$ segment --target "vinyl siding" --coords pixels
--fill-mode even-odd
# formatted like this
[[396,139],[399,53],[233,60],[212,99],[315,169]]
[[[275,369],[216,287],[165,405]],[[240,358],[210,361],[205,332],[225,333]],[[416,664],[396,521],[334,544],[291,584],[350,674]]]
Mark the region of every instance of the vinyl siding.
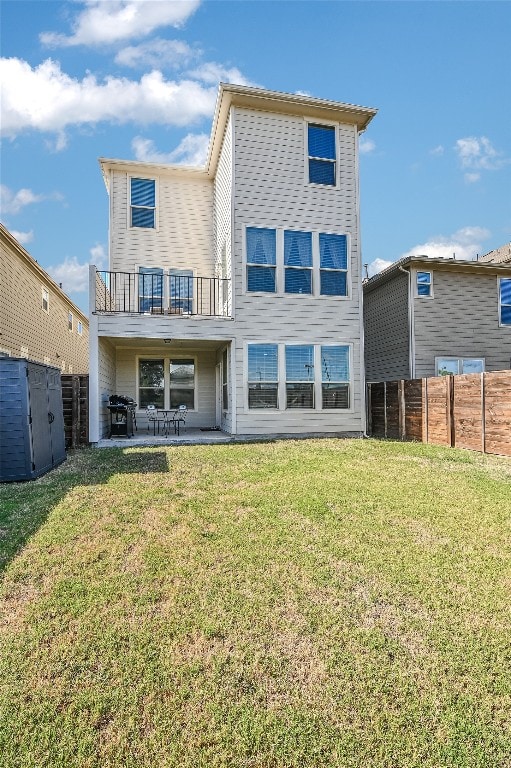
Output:
[[370,382],[388,381],[410,378],[409,343],[408,288],[408,276],[400,272],[394,278],[370,291],[364,292],[364,325],[366,380]]
[[128,227],[129,215],[129,174],[112,170],[111,187],[110,270],[136,272],[141,265],[177,269],[193,269],[195,275],[208,277],[214,274],[213,223],[212,211],[213,203],[213,184],[210,180],[190,179],[158,173],[151,176],[150,165],[145,173],[141,175],[157,179],[157,189],[158,229],[141,229]]
[[496,275],[473,274],[466,272],[449,272],[438,270],[433,271],[433,298],[425,299],[414,298],[414,312],[416,377],[431,376],[435,374],[435,356],[484,358],[487,371],[507,369],[511,363],[511,327],[499,327],[498,308],[498,279]]
[[100,438],[109,436],[110,426],[110,415],[107,408],[109,401],[109,396],[115,394],[122,394],[117,391],[116,380],[116,357],[115,350],[108,340],[99,337],[98,352],[98,371],[99,393],[99,434]]
[[[357,431],[361,429],[360,328],[358,290],[360,275],[357,221],[356,128],[339,124],[340,188],[323,188],[306,184],[305,130],[303,118],[236,108],[234,112],[235,169],[234,230],[236,359],[237,434],[246,434]],[[353,343],[353,412],[329,411],[304,412],[287,410],[261,412],[246,409],[246,383],[244,377],[246,350],[243,343],[247,340],[281,343]],[[351,299],[329,297],[257,295],[243,292],[243,240],[246,226],[280,227],[349,234],[350,248]]]
[[[70,365],[73,373],[84,373],[88,371],[88,343],[89,331],[87,319],[77,313],[75,308],[55,287],[49,279],[44,279],[30,262],[28,257],[22,257],[3,236],[0,241],[0,348],[10,352],[11,357],[22,357],[59,367],[65,373],[70,372]],[[42,310],[42,286],[49,291],[49,311]],[[68,330],[68,311],[73,313],[73,331]],[[82,321],[83,329],[82,336],[77,333],[78,320]]]

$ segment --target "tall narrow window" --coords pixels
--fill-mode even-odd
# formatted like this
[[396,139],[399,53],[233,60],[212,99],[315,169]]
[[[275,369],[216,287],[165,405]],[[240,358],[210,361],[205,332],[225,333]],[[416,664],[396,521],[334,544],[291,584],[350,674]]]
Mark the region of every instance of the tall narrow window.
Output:
[[347,296],[348,290],[347,273],[348,269],[347,246],[347,236],[343,235],[320,233],[319,237],[320,259],[320,295]]
[[139,272],[139,312],[144,313],[155,313],[159,314],[163,313],[164,307],[163,276],[163,268],[140,267]]
[[193,359],[170,359],[170,408],[177,408],[181,405],[185,405],[190,409],[195,408],[195,399],[194,395],[195,389],[195,363]]
[[501,278],[500,281],[499,291],[500,299],[500,321],[501,325],[511,325],[511,278]]
[[294,345],[285,347],[286,361],[286,408],[314,408],[314,347],[311,345]]
[[349,347],[345,345],[341,346],[321,346],[321,353],[322,397],[322,407],[325,409],[336,409],[349,408],[350,404],[350,394]]
[[222,407],[224,411],[227,411],[229,406],[228,389],[228,356],[227,349],[224,349],[222,356]]
[[189,270],[171,270],[170,271],[170,314],[191,314],[193,310],[193,271]]
[[73,315],[70,311],[68,314],[68,329],[69,331],[73,331]]
[[77,331],[78,335],[82,335],[83,331],[83,325],[81,321],[78,321],[77,326]]
[[152,179],[130,178],[131,212],[131,226],[143,228],[155,228],[156,196],[156,181]]
[[164,408],[164,360],[139,360],[139,407],[144,408],[152,404],[158,408]]
[[428,271],[418,271],[417,274],[417,296],[422,297],[432,297],[432,273]]
[[309,232],[293,231],[284,231],[284,238],[285,293],[308,294],[312,294],[312,234]]
[[252,409],[278,408],[278,348],[276,344],[250,344],[248,348],[248,406]]
[[308,152],[309,174],[309,183],[331,186],[335,186],[336,182],[336,149],[335,128],[331,126],[308,124]]
[[247,227],[246,232],[247,278],[247,291],[270,292],[275,292],[276,288],[276,233],[275,229]]
[[45,312],[49,312],[49,291],[45,288],[43,286],[42,291],[42,308]]

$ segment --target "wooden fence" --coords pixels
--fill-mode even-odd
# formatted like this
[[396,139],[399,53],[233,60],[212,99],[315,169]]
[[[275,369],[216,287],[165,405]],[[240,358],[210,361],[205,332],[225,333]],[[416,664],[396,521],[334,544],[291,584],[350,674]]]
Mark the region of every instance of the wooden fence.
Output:
[[511,370],[495,372],[373,383],[367,385],[368,434],[375,437],[385,437],[404,440],[417,440],[427,443],[464,448],[511,457]]
[[89,377],[86,373],[82,375],[64,374],[61,377],[66,447],[71,448],[75,448],[81,445],[88,445],[89,441],[88,430],[88,403]]

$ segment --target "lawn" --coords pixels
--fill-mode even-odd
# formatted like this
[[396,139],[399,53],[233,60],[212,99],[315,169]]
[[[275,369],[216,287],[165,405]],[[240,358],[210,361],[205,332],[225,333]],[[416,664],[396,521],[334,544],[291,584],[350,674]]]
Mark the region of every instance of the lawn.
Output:
[[416,444],[332,439],[283,442],[74,452],[63,466],[35,482],[0,487],[0,558],[3,570],[0,636],[0,765],[4,768],[473,768],[508,768],[511,764],[511,715],[510,566],[511,460]]

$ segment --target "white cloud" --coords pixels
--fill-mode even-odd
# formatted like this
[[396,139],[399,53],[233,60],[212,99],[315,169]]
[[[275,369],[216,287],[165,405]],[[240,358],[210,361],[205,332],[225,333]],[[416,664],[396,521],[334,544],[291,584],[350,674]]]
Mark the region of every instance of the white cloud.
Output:
[[180,164],[194,166],[204,166],[206,161],[209,142],[209,136],[206,134],[187,134],[180,143],[177,148],[168,153],[159,152],[156,148],[152,140],[137,136],[132,140],[132,149],[137,160],[145,162],[164,164]]
[[155,70],[142,76],[139,82],[124,78],[108,77],[101,83],[91,74],[80,80],[71,77],[62,71],[59,63],[49,59],[33,69],[27,62],[16,58],[0,60],[0,75],[3,83],[2,114],[2,132],[11,138],[27,128],[60,133],[69,125],[93,125],[102,121],[114,123],[164,124],[185,125],[202,118],[212,116],[216,98],[216,87],[205,87],[201,84],[187,79],[179,81],[165,80],[161,72]]
[[5,185],[0,185],[0,209],[3,215],[8,214],[14,215],[20,212],[25,206],[47,200],[59,201],[63,199],[62,195],[58,191],[47,195],[43,194],[37,194],[27,188],[23,188],[15,192],[10,189]]
[[370,139],[366,139],[365,137],[361,137],[359,144],[359,150],[361,154],[367,154],[373,152],[376,147],[376,145],[374,141]]
[[10,230],[10,232],[15,239],[22,245],[25,245],[29,243],[34,240],[34,235],[32,230],[28,232],[23,232],[14,230]]
[[160,27],[170,26],[179,27],[194,13],[200,4],[200,0],[129,0],[85,0],[84,7],[73,22],[73,34],[68,36],[52,32],[41,33],[40,39],[43,44],[50,46],[65,46],[110,44],[123,40],[144,37]]
[[433,258],[453,258],[453,254],[459,260],[472,260],[476,258],[477,254],[483,252],[482,242],[488,238],[491,233],[486,229],[479,227],[465,227],[448,236],[436,236],[425,242],[415,246],[401,256],[401,257],[424,255]]
[[178,40],[166,40],[157,38],[136,46],[131,46],[124,48],[118,52],[115,58],[116,63],[129,67],[148,67],[158,69],[169,67],[175,67],[179,65],[187,66],[191,61],[201,55],[201,50],[193,49],[186,43]]
[[470,183],[477,181],[479,177],[476,172],[482,170],[498,170],[502,168],[511,161],[508,158],[504,157],[503,153],[495,149],[488,138],[484,137],[468,137],[457,140],[454,148],[458,156],[461,168],[471,172],[465,175],[465,180]]
[[430,150],[430,154],[434,156],[439,156],[443,155],[445,150],[444,149],[443,145],[439,145],[434,148]]
[[464,175],[464,179],[466,183],[474,183],[480,180],[480,173],[476,172],[471,172],[469,173],[465,173]]
[[387,268],[394,262],[388,261],[378,258],[372,262],[368,266],[368,273],[369,277],[371,277]]
[[90,260],[84,263],[79,261],[76,256],[70,257],[66,257],[63,262],[57,265],[48,267],[47,271],[56,282],[62,285],[63,290],[67,293],[84,292],[88,290],[89,272],[89,266],[92,262],[96,267],[100,268],[104,266],[106,262],[106,256],[104,247],[100,244],[97,244],[90,249]]
[[258,84],[244,77],[240,70],[234,67],[230,68],[214,62],[205,62],[196,68],[186,73],[188,76],[201,81],[207,84],[216,85],[220,82],[232,83],[240,85],[255,86]]

